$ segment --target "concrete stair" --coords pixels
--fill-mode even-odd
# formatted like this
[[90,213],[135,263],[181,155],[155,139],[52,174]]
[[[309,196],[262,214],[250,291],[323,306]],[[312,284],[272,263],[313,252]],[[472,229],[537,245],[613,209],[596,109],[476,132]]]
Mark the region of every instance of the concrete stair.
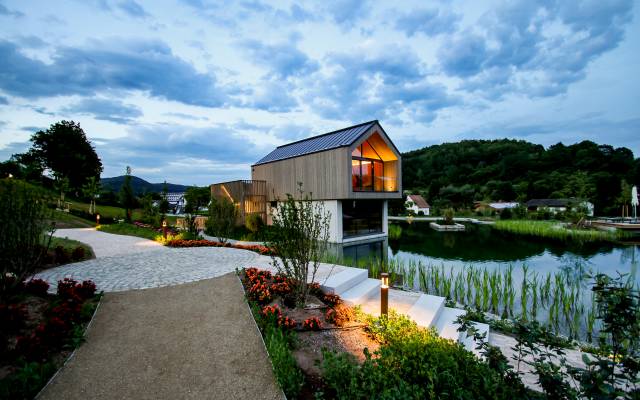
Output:
[[328,278],[321,284],[321,288],[327,293],[340,295],[350,289],[368,279],[368,272],[366,269],[352,268],[346,268],[346,269]]
[[426,294],[421,294],[417,301],[408,311],[407,315],[415,321],[419,326],[426,327],[432,327],[439,318],[444,308],[445,298]]
[[[465,333],[457,331],[459,325],[454,322],[459,316],[465,314],[464,310],[455,308],[445,307],[445,298],[426,294],[414,294],[408,295],[404,292],[396,291],[390,288],[389,309],[394,308],[394,297],[398,303],[400,297],[403,299],[405,313],[420,326],[435,329],[441,337],[459,342],[468,350],[479,356],[475,341]],[[352,268],[345,268],[344,270],[326,279],[321,285],[322,289],[327,293],[338,294],[346,304],[351,306],[362,305],[364,310],[379,310],[380,288],[380,280],[368,278],[368,271],[364,269]],[[490,327],[486,324],[476,323],[476,328],[482,333],[487,333],[487,341]]]
[[379,298],[380,286],[380,280],[368,278],[367,279],[354,286],[346,291],[340,293],[340,296],[345,303],[350,306],[353,306],[364,303],[373,298]]

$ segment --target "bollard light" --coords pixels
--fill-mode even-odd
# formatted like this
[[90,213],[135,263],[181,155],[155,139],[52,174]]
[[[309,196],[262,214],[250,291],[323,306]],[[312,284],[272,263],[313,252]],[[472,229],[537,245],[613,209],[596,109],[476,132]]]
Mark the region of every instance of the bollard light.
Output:
[[96,214],[96,225],[99,226],[100,224],[100,215],[98,214]]
[[381,315],[388,315],[388,300],[389,280],[389,273],[381,273]]
[[163,233],[163,237],[166,241],[167,237],[167,229],[166,231],[167,224],[166,220],[163,220],[162,225]]

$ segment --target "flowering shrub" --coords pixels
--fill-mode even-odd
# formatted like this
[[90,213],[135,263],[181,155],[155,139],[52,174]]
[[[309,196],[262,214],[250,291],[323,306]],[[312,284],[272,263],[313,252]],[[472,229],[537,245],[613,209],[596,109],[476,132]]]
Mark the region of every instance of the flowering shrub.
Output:
[[320,297],[324,295],[321,288],[320,289],[320,284],[316,282],[312,282],[314,283],[309,284],[309,293],[315,296]]
[[49,284],[45,281],[41,279],[32,279],[25,282],[24,286],[27,293],[38,296],[46,296],[49,288]]
[[267,306],[263,307],[261,312],[262,316],[266,319],[272,319],[277,320],[281,315],[281,311],[277,305],[273,305],[275,306]]
[[96,291],[96,286],[94,282],[90,280],[86,280],[81,283],[69,278],[65,278],[58,282],[57,294],[61,299],[69,301],[81,302],[94,296]]
[[250,299],[259,303],[260,304],[264,304],[269,303],[272,299],[272,295],[267,284],[261,282],[257,282],[250,287],[247,294]]
[[355,316],[352,309],[349,307],[341,304],[333,308],[328,310],[325,315],[325,320],[339,327],[344,326],[346,323],[355,319]]
[[303,323],[303,329],[307,330],[316,331],[320,330],[321,328],[321,323],[319,319],[315,317],[314,317],[306,319]]
[[341,304],[342,300],[341,299],[338,295],[332,294],[325,294],[322,299],[324,303],[332,307],[337,306],[335,305]]
[[291,318],[287,316],[280,316],[278,319],[278,326],[282,327],[282,328],[291,330],[295,329],[297,325],[296,321]]
[[61,304],[55,307],[51,311],[52,319],[58,319],[69,325],[75,323],[79,322],[80,318],[81,305],[78,303],[66,301]]
[[24,326],[27,316],[27,311],[25,305],[11,304],[0,304],[0,320],[2,323],[2,331],[7,332],[15,332]]
[[269,248],[262,245],[249,245],[235,244],[225,243],[201,239],[197,240],[174,239],[167,241],[166,245],[172,247],[227,247],[252,251],[256,252],[263,255],[270,255],[274,252]]

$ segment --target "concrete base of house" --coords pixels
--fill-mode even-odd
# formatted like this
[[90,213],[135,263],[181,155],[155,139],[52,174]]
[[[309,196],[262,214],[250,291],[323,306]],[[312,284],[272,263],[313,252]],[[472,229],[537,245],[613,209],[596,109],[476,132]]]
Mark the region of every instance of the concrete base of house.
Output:
[[451,225],[439,224],[435,222],[432,222],[428,225],[433,229],[439,231],[465,231],[465,226],[461,224],[455,223]]

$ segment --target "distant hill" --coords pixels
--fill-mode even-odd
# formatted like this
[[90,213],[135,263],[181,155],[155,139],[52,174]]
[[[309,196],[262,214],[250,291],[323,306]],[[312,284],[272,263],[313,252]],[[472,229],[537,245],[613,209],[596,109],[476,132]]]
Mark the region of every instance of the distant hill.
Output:
[[[145,180],[132,175],[131,184],[135,194],[137,195],[145,193],[160,193],[163,189],[163,183],[151,183]],[[103,178],[100,180],[103,189],[110,189],[118,193],[124,182],[125,176],[120,176],[107,178]],[[189,186],[177,184],[167,183],[168,192],[184,192]]]
[[[594,203],[597,215],[619,215],[621,205],[630,201],[630,185],[640,184],[640,158],[635,158],[631,150],[587,141],[570,145],[556,144],[547,148],[527,141],[502,139],[498,140],[466,140],[454,143],[446,143],[404,153],[402,161],[403,188],[421,193],[431,205],[440,208],[452,206],[456,208],[470,208],[474,201],[525,201],[536,198],[578,198],[587,199]],[[621,197],[624,186],[629,192]]]

